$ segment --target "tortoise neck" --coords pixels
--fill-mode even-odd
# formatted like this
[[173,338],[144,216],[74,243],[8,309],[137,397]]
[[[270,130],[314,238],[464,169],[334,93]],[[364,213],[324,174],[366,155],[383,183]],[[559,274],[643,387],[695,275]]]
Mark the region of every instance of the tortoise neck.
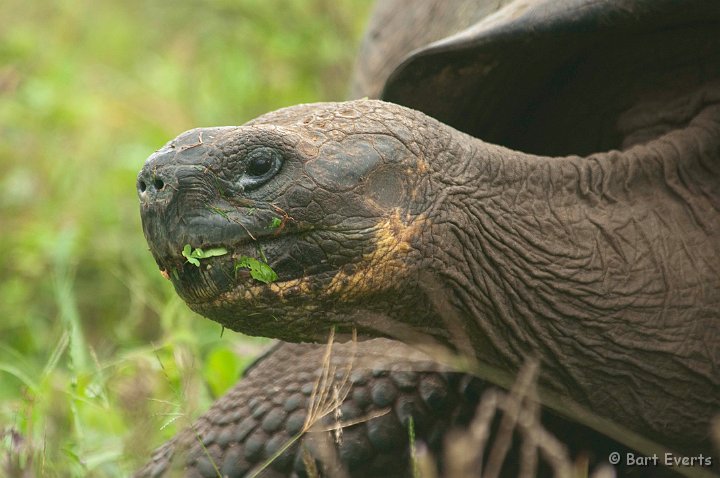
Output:
[[[444,175],[440,191],[443,205],[433,226],[431,248],[434,274],[452,296],[447,302],[453,304],[472,340],[484,339],[476,349],[482,354],[488,349],[493,364],[518,368],[527,355],[540,356],[549,383],[566,387],[559,391],[598,411],[605,400],[621,400],[634,415],[620,418],[637,430],[654,428],[650,409],[682,414],[680,392],[666,390],[666,378],[690,373],[696,360],[713,361],[707,340],[720,334],[720,324],[701,315],[720,307],[719,247],[716,239],[720,231],[720,105],[706,105],[687,125],[646,143],[589,156],[547,157],[528,155],[476,140],[468,142],[456,169],[465,173]],[[687,426],[659,434],[697,437],[704,430],[698,420],[688,420]],[[708,393],[719,385],[717,378],[699,370],[693,380]],[[591,355],[588,339],[606,345],[603,357]],[[644,389],[632,396],[633,384],[633,377],[643,377]],[[642,365],[653,362],[665,376],[654,375]],[[612,370],[625,370],[629,375],[607,381]],[[627,396],[612,396],[608,390],[628,390]],[[698,408],[708,412],[713,404],[697,403]],[[649,344],[643,336],[664,337]],[[685,345],[678,348],[680,334]]]
[[[435,216],[453,219],[433,222],[431,234],[445,240],[429,242],[438,272],[449,281],[466,306],[470,317],[507,315],[499,323],[517,322],[522,317],[586,317],[617,313],[633,306],[635,286],[651,292],[656,307],[664,307],[662,297],[672,289],[697,288],[699,275],[720,286],[714,267],[696,267],[693,274],[685,274],[679,264],[696,262],[701,258],[717,265],[716,251],[706,246],[720,231],[720,102],[706,106],[684,126],[658,138],[620,149],[586,156],[546,157],[526,154],[466,137],[462,151],[454,156],[454,163],[437,162],[434,173],[440,211]],[[707,88],[702,98],[720,97],[720,88]],[[686,251],[685,257],[669,257],[669,250]],[[518,324],[518,334],[530,339],[532,332],[519,332],[524,327]],[[586,307],[586,299],[594,302],[594,313]],[[652,243],[650,237],[663,237],[662,244]],[[644,128],[636,128],[636,135],[646,132]],[[555,302],[548,309],[546,301]]]

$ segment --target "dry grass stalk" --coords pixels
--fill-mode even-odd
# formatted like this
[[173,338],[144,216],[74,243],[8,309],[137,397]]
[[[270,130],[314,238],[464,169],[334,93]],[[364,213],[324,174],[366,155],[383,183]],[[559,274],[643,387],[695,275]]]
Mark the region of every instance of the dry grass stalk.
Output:
[[[565,446],[542,426],[540,419],[540,409],[537,391],[538,362],[529,362],[521,370],[515,383],[509,392],[504,392],[498,389],[489,390],[483,395],[472,423],[468,429],[451,433],[445,441],[445,461],[447,469],[447,476],[451,478],[465,478],[469,477],[496,478],[500,475],[512,444],[513,435],[517,431],[522,439],[520,450],[518,477],[529,478],[537,475],[540,457],[550,466],[556,478],[575,478],[579,476],[586,476],[587,466],[582,471],[575,467],[571,461]],[[614,476],[613,470],[606,468],[600,468],[590,475],[593,478],[609,478]],[[497,413],[501,413],[502,417],[496,434],[489,443],[492,423]],[[487,461],[484,455],[488,451]]]
[[[313,433],[313,450],[319,455],[313,458],[320,460],[327,468],[332,469],[332,475],[342,477],[347,475],[338,458],[333,442],[340,446],[342,442],[342,429],[382,415],[388,411],[373,414],[346,422],[342,421],[341,407],[352,387],[350,378],[356,356],[357,342],[357,333],[353,329],[350,360],[346,365],[341,378],[335,382],[337,367],[332,362],[332,350],[335,336],[334,329],[331,329],[321,364],[321,372],[314,384],[310,397],[308,410],[303,427],[297,434],[290,439],[263,463],[250,472],[247,478],[255,478],[283,453],[304,436],[309,433]],[[310,476],[318,473],[317,467],[311,455],[303,442],[303,460]],[[330,426],[320,426],[320,422],[327,416],[334,416],[335,423]],[[328,432],[333,432],[333,440],[329,440]]]

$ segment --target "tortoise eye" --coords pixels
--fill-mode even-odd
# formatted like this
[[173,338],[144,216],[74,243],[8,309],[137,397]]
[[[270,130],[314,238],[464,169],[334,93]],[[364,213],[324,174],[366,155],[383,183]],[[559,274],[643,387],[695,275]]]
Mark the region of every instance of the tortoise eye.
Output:
[[273,163],[273,159],[268,156],[258,156],[252,158],[249,162],[246,171],[247,176],[256,177],[262,176],[267,173],[272,169]]
[[253,150],[246,156],[244,161],[246,165],[244,173],[240,179],[239,184],[245,189],[252,189],[260,186],[273,177],[281,168],[283,161],[282,153],[275,149],[266,147],[262,147]]

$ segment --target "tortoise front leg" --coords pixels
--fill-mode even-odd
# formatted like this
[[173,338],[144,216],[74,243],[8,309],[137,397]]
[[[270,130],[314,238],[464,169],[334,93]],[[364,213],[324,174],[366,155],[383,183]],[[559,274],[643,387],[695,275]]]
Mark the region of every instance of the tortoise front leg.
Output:
[[[260,468],[281,449],[288,447],[267,465],[261,476],[307,476],[306,466],[316,466],[323,476],[338,476],[343,468],[349,476],[404,476],[410,474],[409,422],[412,418],[415,439],[426,443],[432,452],[439,453],[444,435],[452,425],[469,421],[478,400],[479,380],[447,369],[420,353],[402,344],[383,339],[355,343],[357,351],[353,352],[353,344],[334,344],[330,361],[324,361],[325,345],[280,343],[251,367],[241,381],[189,428],[155,451],[151,460],[135,477],[179,476],[198,477],[242,477]],[[310,406],[315,410],[313,419],[306,423]]]

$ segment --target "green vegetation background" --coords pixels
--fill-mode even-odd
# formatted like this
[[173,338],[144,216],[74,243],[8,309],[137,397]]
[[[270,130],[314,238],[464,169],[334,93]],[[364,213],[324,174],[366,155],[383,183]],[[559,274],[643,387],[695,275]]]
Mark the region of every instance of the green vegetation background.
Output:
[[151,450],[185,426],[233,383],[264,342],[221,331],[220,326],[190,313],[156,269],[140,230],[134,177],[147,156],[178,133],[196,126],[240,124],[266,111],[301,102],[342,99],[346,95],[352,60],[369,8],[369,0],[206,0],[180,1],[5,0],[0,3],[0,321],[0,474],[31,476],[126,476],[147,459]]

